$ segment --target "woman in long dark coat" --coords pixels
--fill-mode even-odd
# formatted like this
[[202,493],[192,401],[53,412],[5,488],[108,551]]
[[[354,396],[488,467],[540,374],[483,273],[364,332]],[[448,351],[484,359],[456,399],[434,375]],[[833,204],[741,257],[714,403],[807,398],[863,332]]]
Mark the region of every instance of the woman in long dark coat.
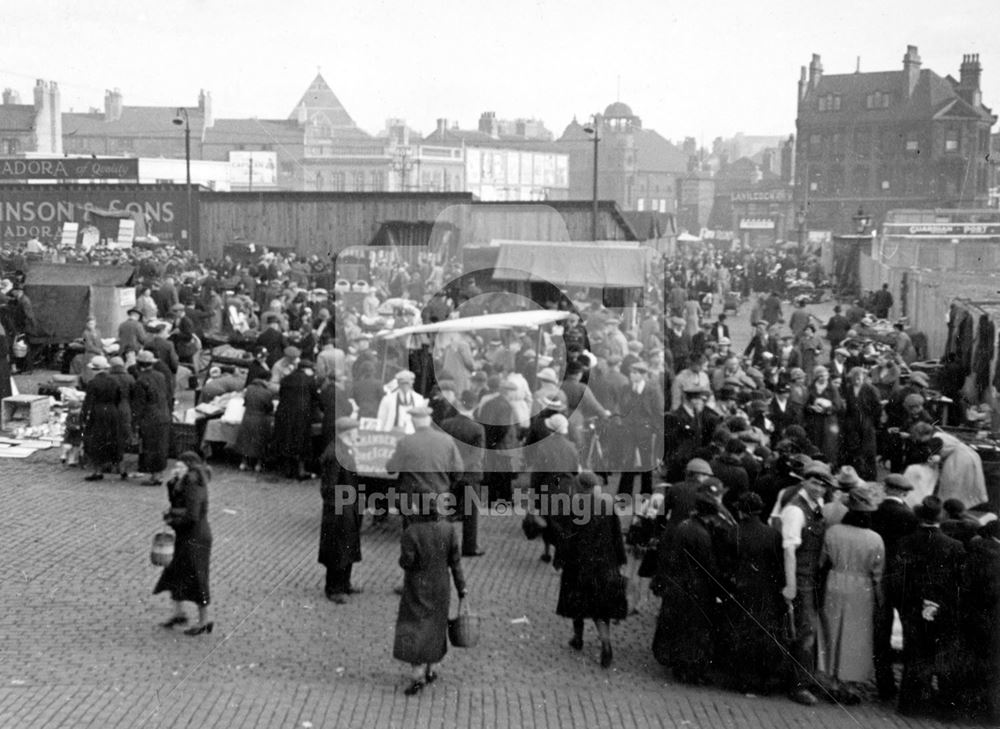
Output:
[[575,650],[582,650],[584,622],[588,618],[594,621],[601,643],[601,666],[607,668],[613,660],[609,621],[625,619],[628,611],[625,579],[620,572],[627,559],[620,521],[614,511],[611,497],[593,493],[600,480],[593,472],[586,471],[577,476],[578,492],[574,497],[574,519],[569,520],[559,538],[554,565],[562,571],[556,614],[573,620],[573,636],[569,645]]
[[733,598],[725,603],[729,619],[731,640],[727,645],[729,677],[737,691],[762,693],[779,687],[784,678],[784,652],[781,642],[783,609],[781,590],[784,585],[782,541],[780,532],[764,524],[760,517],[763,507],[761,496],[748,491],[735,502],[738,525],[736,535],[733,583]]
[[352,443],[358,422],[343,416],[335,424],[336,437],[326,448],[321,458],[322,474],[321,493],[323,504],[318,561],[326,567],[325,593],[327,598],[336,604],[345,604],[346,596],[361,591],[351,586],[351,574],[354,563],[362,561],[360,534],[362,519],[362,507],[358,502],[358,481]]
[[816,366],[812,371],[813,381],[808,390],[808,394],[803,413],[803,424],[810,442],[824,454],[832,469],[838,462],[839,457],[840,429],[839,417],[843,414],[845,406],[839,390],[830,383],[829,370],[823,366]]
[[[134,377],[126,371],[124,360],[116,356],[109,359],[110,368],[109,374],[118,383],[121,394],[121,399],[119,403],[119,430],[124,449],[128,450],[133,437],[131,396],[135,383]],[[120,469],[122,480],[127,479],[128,475],[123,455]]]
[[262,470],[262,461],[267,458],[273,434],[272,413],[274,409],[273,396],[264,379],[257,378],[251,381],[244,392],[244,415],[237,433],[235,449],[243,458],[239,470],[247,470],[252,468],[256,471]]
[[[530,455],[529,466],[531,470],[529,483],[535,498],[540,497],[552,505],[562,496],[570,496],[566,487],[580,470],[579,453],[568,437],[568,420],[560,413],[552,412],[540,422],[546,435],[533,443],[533,448],[524,450]],[[542,509],[546,525],[542,530],[543,548],[542,561],[551,562],[551,549],[558,545],[560,520],[563,515],[553,514],[551,509]]]
[[81,415],[84,451],[87,460],[93,468],[93,473],[85,478],[89,481],[103,480],[103,472],[122,462],[124,447],[124,439],[120,427],[119,407],[121,400],[121,391],[117,380],[108,374],[108,360],[102,356],[95,356],[87,366],[97,374],[87,385]]
[[404,693],[413,696],[438,677],[433,668],[446,654],[448,641],[447,633],[450,602],[449,570],[461,601],[467,594],[465,578],[462,570],[459,543],[455,530],[449,522],[439,517],[436,504],[429,502],[424,513],[415,517],[402,533],[400,564],[404,571],[404,583],[395,630],[393,657],[412,666],[411,684]]
[[132,394],[133,423],[138,431],[140,446],[138,471],[148,473],[149,478],[142,485],[161,485],[160,474],[167,468],[171,418],[168,388],[163,374],[153,368],[156,359],[154,354],[148,350],[142,350],[137,356],[136,380]]
[[876,429],[881,419],[882,409],[878,391],[867,382],[867,374],[862,367],[854,367],[848,373],[847,380],[843,386],[845,409],[841,419],[842,449],[841,465],[852,465],[863,480],[872,481],[877,479],[876,458]]
[[199,624],[185,631],[187,635],[211,634],[214,624],[208,620],[208,607],[210,603],[209,571],[212,543],[211,529],[207,518],[208,510],[207,486],[211,476],[210,471],[197,454],[187,450],[179,456],[171,478],[167,484],[170,508],[163,516],[164,520],[175,532],[174,556],[171,562],[163,571],[152,594],[169,591],[174,604],[174,616],[160,625],[166,628],[186,624],[188,620],[183,608],[183,601],[193,602],[198,606]]
[[320,405],[316,383],[312,368],[312,361],[300,360],[296,370],[282,379],[279,391],[279,400],[275,415],[273,447],[276,458],[284,460],[286,464],[287,474],[290,478],[309,479],[311,475],[306,469],[306,464],[312,457],[312,424],[318,417]]

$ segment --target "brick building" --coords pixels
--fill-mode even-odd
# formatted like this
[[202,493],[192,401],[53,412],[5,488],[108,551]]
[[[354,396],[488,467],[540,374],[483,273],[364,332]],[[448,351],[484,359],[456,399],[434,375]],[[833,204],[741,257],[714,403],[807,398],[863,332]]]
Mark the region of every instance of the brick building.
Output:
[[[493,112],[483,112],[476,130],[462,130],[456,125],[449,127],[447,119],[438,119],[435,131],[424,137],[418,150],[417,163],[420,167],[422,189],[438,191],[441,177],[447,180],[449,169],[453,178],[452,189],[464,189],[484,201],[525,201],[566,200],[569,196],[569,152],[552,141],[552,135],[540,120],[528,119],[502,120]],[[461,179],[455,175],[455,161],[461,162]]]
[[[599,137],[598,150],[598,196],[602,199],[615,200],[624,210],[647,211],[677,214],[678,178],[687,175],[689,156],[653,130],[643,129],[640,116],[635,115],[627,104],[618,101],[608,106],[603,114],[595,117]],[[589,199],[593,193],[593,138],[575,118],[565,129],[557,143],[569,150],[569,195],[571,199]]]
[[958,80],[922,68],[917,48],[908,45],[900,71],[824,75],[820,55],[814,55],[807,70],[804,66],[798,84],[797,140],[795,154],[796,204],[805,207],[809,228],[827,228],[835,233],[854,232],[853,216],[861,205],[877,227],[891,208],[984,207],[988,199],[989,164],[986,157],[991,129],[997,118],[983,103],[980,90],[981,66],[977,55],[963,56]]
[[19,94],[11,88],[4,88],[0,110],[0,156],[15,156],[31,153],[58,155],[63,154],[62,121],[60,109],[60,92],[57,83],[37,80],[33,92],[33,104],[22,104]]

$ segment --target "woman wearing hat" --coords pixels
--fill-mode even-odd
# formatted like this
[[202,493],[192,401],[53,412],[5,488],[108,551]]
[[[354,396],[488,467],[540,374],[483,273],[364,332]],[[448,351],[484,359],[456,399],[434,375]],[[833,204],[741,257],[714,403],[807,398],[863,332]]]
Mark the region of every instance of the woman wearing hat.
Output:
[[167,485],[170,508],[163,516],[164,521],[175,530],[175,549],[172,561],[164,570],[153,590],[153,595],[169,590],[174,606],[174,615],[160,626],[167,628],[187,624],[188,620],[182,604],[186,601],[196,603],[198,610],[198,624],[184,631],[186,635],[194,636],[212,632],[215,623],[209,621],[208,607],[210,603],[209,571],[212,543],[212,535],[208,519],[208,502],[207,487],[212,473],[195,452],[187,451],[179,455]]
[[[534,498],[552,500],[557,494],[569,494],[568,481],[579,472],[580,466],[578,451],[568,436],[570,423],[562,412],[552,412],[541,421],[546,433],[530,447],[526,440],[525,447],[525,456],[531,473],[529,482]],[[551,548],[558,545],[559,529],[549,508],[541,508],[547,526],[542,530],[543,546],[542,562],[551,562]]]
[[841,420],[842,442],[841,463],[852,464],[862,479],[872,481],[876,480],[876,430],[882,417],[882,407],[878,392],[867,380],[867,374],[862,367],[854,367],[849,370],[847,380],[844,384],[843,389],[845,408]]
[[825,455],[827,462],[834,466],[837,462],[840,452],[840,426],[839,419],[844,411],[844,403],[839,390],[831,384],[829,370],[823,366],[817,366],[812,370],[813,380],[807,391],[806,403],[803,412],[803,425],[811,442]]
[[92,357],[88,367],[96,374],[87,386],[81,414],[83,433],[83,443],[85,456],[94,471],[84,480],[93,481],[102,480],[105,472],[117,467],[123,457],[125,443],[119,426],[119,407],[122,395],[117,381],[108,374],[109,364],[104,355]]
[[575,651],[583,650],[584,620],[593,619],[601,644],[601,667],[608,668],[613,660],[609,621],[625,619],[628,611],[625,578],[619,573],[627,558],[619,518],[614,512],[613,498],[596,492],[601,480],[590,471],[584,471],[574,480],[578,494],[573,498],[574,514],[566,521],[556,553],[555,566],[562,569],[556,614],[573,621],[573,637],[568,643]]
[[150,350],[142,350],[136,357],[137,368],[134,387],[131,398],[133,410],[133,423],[138,432],[140,443],[138,470],[149,475],[142,485],[153,486],[161,484],[160,475],[167,467],[171,418],[169,389],[164,375],[153,367],[157,359]]
[[826,642],[827,672],[842,692],[838,699],[845,703],[856,703],[861,699],[856,686],[869,681],[874,677],[874,612],[883,600],[882,578],[885,567],[885,548],[881,536],[872,530],[872,515],[877,508],[873,491],[867,484],[860,483],[847,494],[847,512],[840,523],[826,529],[819,567],[829,570],[825,583],[825,598],[822,612],[823,636]]

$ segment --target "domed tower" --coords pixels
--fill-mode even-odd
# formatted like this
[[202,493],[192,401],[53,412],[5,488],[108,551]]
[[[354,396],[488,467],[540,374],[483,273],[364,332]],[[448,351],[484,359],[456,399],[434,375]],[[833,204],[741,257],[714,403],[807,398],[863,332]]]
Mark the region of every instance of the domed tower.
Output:
[[627,210],[633,209],[635,203],[637,163],[636,144],[636,133],[641,130],[641,119],[635,115],[629,105],[619,100],[606,107],[604,114],[600,121],[602,140],[602,166],[606,173],[603,183],[610,188],[608,192]]

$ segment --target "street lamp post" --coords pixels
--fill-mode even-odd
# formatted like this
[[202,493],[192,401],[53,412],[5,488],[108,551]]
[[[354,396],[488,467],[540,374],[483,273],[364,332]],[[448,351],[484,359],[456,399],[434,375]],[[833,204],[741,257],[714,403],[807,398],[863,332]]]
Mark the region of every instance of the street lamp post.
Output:
[[186,188],[187,206],[187,227],[186,232],[187,242],[189,249],[193,249],[192,242],[192,221],[193,217],[192,210],[191,165],[190,138],[190,122],[188,110],[180,106],[176,111],[173,124],[184,127],[185,137]]
[[595,114],[590,125],[583,128],[583,131],[593,136],[593,177],[592,182],[593,188],[592,199],[591,240],[598,241],[599,192],[598,187],[598,157],[600,136],[599,138],[598,116]]

